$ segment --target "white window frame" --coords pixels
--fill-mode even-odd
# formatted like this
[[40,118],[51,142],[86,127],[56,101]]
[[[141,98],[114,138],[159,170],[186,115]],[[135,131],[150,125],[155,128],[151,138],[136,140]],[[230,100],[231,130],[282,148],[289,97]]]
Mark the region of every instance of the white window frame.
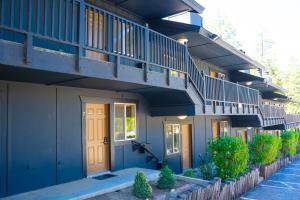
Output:
[[[229,126],[229,121],[225,120],[221,120],[220,122],[219,120],[220,126],[220,136],[224,136],[222,137],[226,136],[229,136],[230,135]],[[225,125],[224,127],[225,123],[227,126],[226,125],[227,131],[226,135],[224,129],[225,131]]]
[[[164,134],[165,144],[165,151],[167,156],[171,156],[173,155],[180,154],[181,152],[181,124],[177,123],[166,123],[165,126]],[[174,137],[173,126],[179,126],[178,139],[179,140],[178,143],[178,152],[169,153],[167,150],[167,143],[166,138],[167,130],[167,126],[168,126],[171,125],[172,127],[172,149],[174,150],[175,148],[174,143],[175,145]]]
[[[137,107],[135,103],[114,103],[114,134],[115,132],[115,116],[116,112],[115,105],[123,105],[124,113],[123,117],[124,119],[123,125],[124,131],[124,139],[116,139],[115,134],[114,135],[114,141],[119,142],[123,141],[127,141],[136,140],[137,138]],[[127,134],[126,129],[127,129],[126,116],[126,106],[129,105],[134,106],[135,110],[134,109],[135,123],[135,138],[127,138]]]

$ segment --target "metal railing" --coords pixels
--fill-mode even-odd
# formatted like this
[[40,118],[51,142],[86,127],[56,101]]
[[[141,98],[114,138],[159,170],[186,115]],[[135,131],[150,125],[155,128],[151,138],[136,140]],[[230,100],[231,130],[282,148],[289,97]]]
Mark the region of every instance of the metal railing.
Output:
[[258,106],[259,91],[241,85],[220,79],[207,76],[198,68],[188,51],[188,47],[175,40],[144,26],[116,15],[93,5],[87,3],[82,0],[26,0],[22,1],[8,0],[0,0],[0,27],[10,31],[15,31],[25,35],[27,43],[35,38],[40,38],[76,47],[79,58],[90,55],[90,52],[98,53],[97,58],[111,55],[142,63],[145,70],[149,66],[156,66],[167,70],[167,74],[173,71],[184,73],[186,78],[193,84],[204,103],[208,100],[215,101],[256,105]]
[[261,104],[259,107],[261,111],[263,116],[265,119],[280,118],[284,118],[286,114],[284,110],[284,107],[280,107],[275,105],[271,105]]
[[211,101],[215,101],[231,103],[239,103],[253,105],[258,105],[258,100],[259,94],[258,90],[257,90],[247,87],[231,82],[219,78],[215,78],[205,75],[206,93],[206,100]]
[[294,114],[286,114],[285,118],[286,124],[288,124],[299,123],[300,121],[300,115]]

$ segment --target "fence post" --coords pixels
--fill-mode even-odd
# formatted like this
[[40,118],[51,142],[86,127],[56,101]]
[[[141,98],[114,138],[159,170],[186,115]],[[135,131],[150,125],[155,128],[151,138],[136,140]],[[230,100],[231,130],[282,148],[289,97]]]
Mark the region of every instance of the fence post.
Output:
[[149,66],[150,56],[150,52],[149,47],[150,49],[149,41],[150,43],[149,38],[149,28],[148,24],[146,24],[145,31],[145,35],[144,39],[145,39],[144,43],[145,43],[144,47],[145,55],[144,72],[144,81],[147,82],[148,80],[148,74]]
[[78,47],[78,53],[77,64],[76,68],[79,72],[80,70],[81,64],[81,60],[83,56],[84,58],[84,53],[85,37],[85,5],[84,0],[80,0],[79,18],[79,28]]

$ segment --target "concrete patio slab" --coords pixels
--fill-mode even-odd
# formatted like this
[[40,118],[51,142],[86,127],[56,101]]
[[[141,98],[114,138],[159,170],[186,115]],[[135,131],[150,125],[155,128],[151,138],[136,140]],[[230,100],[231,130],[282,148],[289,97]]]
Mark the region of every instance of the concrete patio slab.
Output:
[[149,181],[153,181],[157,179],[159,175],[159,171],[155,170],[140,168],[130,168],[111,173],[116,176],[102,180],[92,179],[94,178],[87,178],[80,180],[58,185],[53,186],[33,191],[12,196],[3,198],[3,200],[51,200],[53,199],[58,200],[73,199],[71,200],[85,199],[100,195],[106,193],[116,191],[133,185],[136,172],[140,171],[144,172],[147,177]]

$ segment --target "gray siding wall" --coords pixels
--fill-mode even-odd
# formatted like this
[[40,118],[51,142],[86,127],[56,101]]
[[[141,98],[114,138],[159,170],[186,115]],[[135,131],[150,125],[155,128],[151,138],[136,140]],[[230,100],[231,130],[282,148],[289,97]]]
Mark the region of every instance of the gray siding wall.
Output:
[[[207,140],[212,138],[212,119],[230,120],[225,116],[201,116],[189,117],[184,120],[180,120],[176,117],[150,117],[147,102],[143,97],[137,94],[99,90],[54,86],[47,86],[39,84],[35,84],[0,81],[0,108],[1,112],[0,131],[0,156],[0,178],[0,196],[10,195],[56,184],[67,182],[85,177],[83,148],[82,121],[82,101],[97,101],[110,104],[110,115],[113,116],[113,102],[133,102],[137,104],[137,142],[148,143],[151,150],[161,160],[166,159],[170,167],[177,173],[181,173],[181,154],[165,157],[165,148],[164,141],[165,135],[164,128],[166,123],[192,124],[192,145],[193,167],[198,167],[200,156],[205,154],[207,147]],[[110,116],[111,152],[111,171],[132,167],[139,167],[156,168],[155,163],[146,163],[146,154],[142,154],[137,151],[133,152],[131,142],[115,142],[113,134],[113,118]]]

